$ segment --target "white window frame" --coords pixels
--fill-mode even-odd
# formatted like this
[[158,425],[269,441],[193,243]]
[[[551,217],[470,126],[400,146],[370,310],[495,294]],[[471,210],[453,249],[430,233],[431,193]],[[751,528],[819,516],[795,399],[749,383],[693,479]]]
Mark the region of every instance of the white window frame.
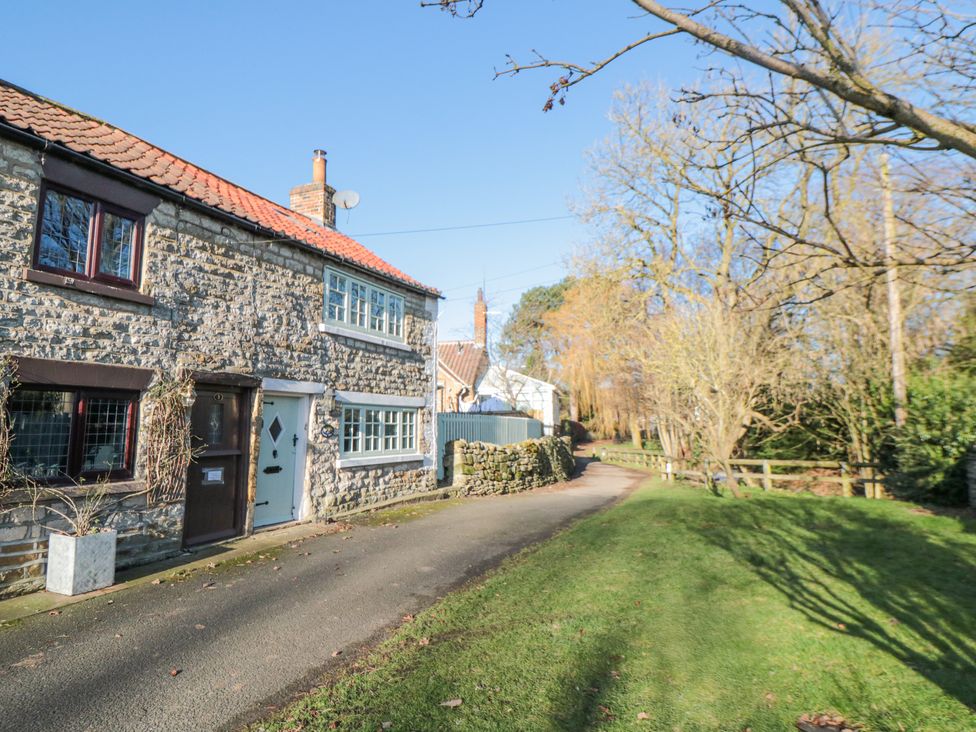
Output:
[[[326,324],[334,324],[367,334],[404,343],[405,298],[387,289],[375,286],[347,275],[340,271],[326,268],[324,275],[325,295],[324,299],[323,316]],[[346,283],[343,290],[338,286],[333,289],[333,281]],[[334,290],[339,296],[334,304],[332,298]],[[340,309],[342,317],[337,317]],[[337,304],[341,298],[342,305]]]
[[[348,321],[349,295],[350,284],[347,277],[337,272],[329,272],[327,276],[326,319],[342,322]],[[332,314],[341,311],[341,316]]]
[[[387,406],[372,404],[354,404],[342,403],[339,436],[340,458],[378,458],[408,456],[420,460],[416,438],[419,409],[415,407]],[[388,435],[388,428],[393,429]]]

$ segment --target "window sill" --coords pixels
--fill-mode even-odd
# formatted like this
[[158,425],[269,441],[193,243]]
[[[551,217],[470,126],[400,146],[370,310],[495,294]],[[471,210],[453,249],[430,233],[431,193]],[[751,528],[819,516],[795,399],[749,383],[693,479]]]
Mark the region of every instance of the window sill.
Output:
[[403,342],[384,337],[363,332],[349,328],[339,326],[328,323],[319,323],[318,328],[319,332],[353,339],[375,344],[394,349],[406,351],[413,351],[411,347]]
[[153,306],[156,300],[153,296],[147,295],[138,291],[87,280],[82,280],[54,273],[29,268],[25,268],[23,279],[30,282],[64,288],[144,305]]
[[425,456],[421,454],[406,454],[404,455],[385,455],[369,456],[350,458],[341,458],[336,461],[336,467],[340,469],[378,465],[406,463],[413,462],[422,462]]
[[[124,479],[105,484],[105,495],[120,496],[145,493],[146,487],[145,481],[141,480]],[[91,482],[86,485],[52,485],[51,489],[72,498],[84,497],[93,491],[97,486],[96,482]],[[0,502],[0,504],[5,506],[31,503],[31,497],[27,491],[14,490]],[[58,500],[54,495],[41,498],[39,502],[42,503]],[[46,489],[42,487],[41,492]]]

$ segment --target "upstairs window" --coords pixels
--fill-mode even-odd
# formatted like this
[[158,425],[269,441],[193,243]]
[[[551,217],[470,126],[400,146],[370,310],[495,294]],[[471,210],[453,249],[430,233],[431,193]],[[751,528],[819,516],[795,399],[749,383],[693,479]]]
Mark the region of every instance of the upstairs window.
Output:
[[385,293],[376,289],[372,289],[370,293],[370,330],[376,331],[381,333],[386,331]]
[[334,273],[330,273],[328,289],[329,293],[328,304],[328,318],[332,320],[345,321],[346,317],[347,281],[345,277]]
[[101,201],[53,187],[45,187],[42,194],[40,218],[34,255],[34,264],[36,268],[76,278],[103,282],[126,287],[137,287],[142,244],[142,217]]
[[326,290],[325,297],[325,316],[328,321],[366,332],[373,333],[401,341],[404,339],[404,298],[391,292],[350,278],[335,271],[327,270],[325,277]]
[[[351,303],[349,323],[355,327],[365,328],[367,320],[367,290],[366,286],[354,281],[351,286]],[[338,322],[346,322],[344,318],[338,318]]]

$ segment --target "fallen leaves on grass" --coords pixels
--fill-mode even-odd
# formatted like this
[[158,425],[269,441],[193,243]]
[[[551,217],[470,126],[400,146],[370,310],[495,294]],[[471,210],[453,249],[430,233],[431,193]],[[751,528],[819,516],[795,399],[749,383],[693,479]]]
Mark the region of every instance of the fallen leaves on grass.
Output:
[[820,713],[811,715],[807,714],[803,714],[796,722],[796,728],[802,732],[854,732],[859,729],[861,729],[861,725],[846,721],[841,715],[833,714]]
[[463,702],[460,698],[443,701],[440,705],[441,707],[455,708],[461,706]]
[[642,721],[648,720],[650,719],[650,715],[648,713],[644,712],[639,712],[636,717],[637,720]]
[[423,637],[419,639],[418,644],[421,646],[428,646],[430,643],[430,638],[428,637]]

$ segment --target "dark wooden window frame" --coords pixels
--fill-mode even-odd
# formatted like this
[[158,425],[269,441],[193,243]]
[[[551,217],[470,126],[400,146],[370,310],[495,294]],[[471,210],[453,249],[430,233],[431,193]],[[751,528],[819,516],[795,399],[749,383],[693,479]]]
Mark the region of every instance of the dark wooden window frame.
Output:
[[[52,273],[71,279],[105,284],[121,288],[135,290],[139,289],[142,263],[144,226],[145,217],[141,214],[74,189],[46,181],[42,182],[34,238],[32,258],[32,268],[38,271]],[[89,225],[86,261],[86,269],[84,273],[43,265],[39,261],[41,239],[46,201],[49,190],[90,202],[95,208],[93,219]],[[135,225],[134,242],[132,254],[131,279],[121,278],[100,272],[101,254],[101,237],[104,217],[105,213],[115,214],[134,221]]]
[[[37,479],[40,483],[51,485],[70,485],[76,482],[91,482],[99,480],[118,481],[128,481],[133,479],[134,473],[140,395],[139,391],[82,388],[41,383],[19,383],[18,389],[37,391],[54,391],[72,394],[72,409],[68,443],[67,476],[61,478]],[[128,425],[125,440],[125,455],[123,467],[108,471],[81,471],[85,433],[84,420],[87,401],[99,398],[129,399],[127,414]]]

